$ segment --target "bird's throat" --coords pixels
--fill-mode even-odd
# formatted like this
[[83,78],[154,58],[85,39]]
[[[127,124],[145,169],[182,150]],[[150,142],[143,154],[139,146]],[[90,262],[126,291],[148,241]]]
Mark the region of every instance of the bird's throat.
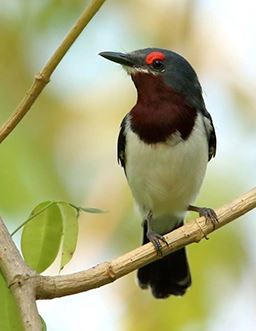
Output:
[[136,87],[138,95],[137,103],[132,110],[130,114],[131,128],[139,137],[142,140],[146,143],[152,144],[166,141],[171,138],[172,134],[179,134],[182,140],[186,140],[189,136],[193,129],[197,113],[196,109],[188,104],[185,96],[175,91],[171,87],[166,84],[162,78],[156,75],[139,72],[132,76],[132,79]]

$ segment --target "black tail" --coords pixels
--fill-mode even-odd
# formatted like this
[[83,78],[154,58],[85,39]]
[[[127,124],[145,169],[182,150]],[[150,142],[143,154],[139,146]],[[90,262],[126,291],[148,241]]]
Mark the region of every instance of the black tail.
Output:
[[[139,282],[140,287],[144,289],[151,287],[152,294],[157,298],[166,298],[172,295],[183,295],[191,284],[191,277],[189,267],[187,260],[185,248],[179,250],[166,256],[161,259],[151,263],[139,269],[137,275]],[[146,234],[147,232],[147,226],[145,223],[144,227],[143,244],[147,243],[148,241]]]

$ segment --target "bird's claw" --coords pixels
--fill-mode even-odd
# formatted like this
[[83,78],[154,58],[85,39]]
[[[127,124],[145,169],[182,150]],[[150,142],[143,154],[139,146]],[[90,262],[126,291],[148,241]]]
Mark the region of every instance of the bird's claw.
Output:
[[217,224],[219,223],[217,215],[213,209],[205,207],[199,207],[191,205],[189,205],[188,208],[189,211],[193,211],[199,213],[199,216],[202,217],[202,216],[205,217],[206,221],[212,223],[212,224],[215,230]]
[[219,223],[217,215],[213,209],[204,207],[202,209],[201,207],[199,211],[199,215],[200,217],[204,216],[206,220],[206,222],[210,222],[212,223],[214,228],[215,228],[218,223]]
[[157,255],[161,255],[162,257],[162,248],[161,241],[167,245],[167,246],[169,245],[165,238],[161,235],[153,231],[148,231],[147,233],[147,237],[149,241],[153,244],[157,253]]

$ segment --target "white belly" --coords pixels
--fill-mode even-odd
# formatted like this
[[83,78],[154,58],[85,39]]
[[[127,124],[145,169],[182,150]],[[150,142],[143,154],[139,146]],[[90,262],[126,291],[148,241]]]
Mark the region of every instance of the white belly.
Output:
[[156,231],[164,232],[172,229],[176,223],[184,218],[188,205],[192,203],[196,197],[198,193],[202,183],[208,161],[208,144],[201,116],[199,115],[196,121],[195,126],[190,136],[187,141],[180,141],[175,145],[162,143],[150,145],[144,143],[138,139],[137,135],[130,130],[127,130],[126,143],[126,171],[128,182],[134,197],[138,205],[144,219],[150,210],[152,213]]

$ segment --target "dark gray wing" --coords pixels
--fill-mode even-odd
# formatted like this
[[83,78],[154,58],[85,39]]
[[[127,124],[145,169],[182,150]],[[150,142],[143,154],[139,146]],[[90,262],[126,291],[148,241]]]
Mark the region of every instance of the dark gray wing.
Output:
[[118,156],[118,161],[124,169],[125,172],[125,168],[126,160],[125,156],[126,138],[125,131],[126,121],[126,117],[125,117],[122,122],[120,127],[120,131],[119,133],[117,146]]
[[212,157],[214,157],[216,154],[217,142],[216,135],[213,123],[211,116],[205,107],[202,111],[203,115],[204,124],[206,132],[208,137],[209,153],[208,160],[210,161]]

